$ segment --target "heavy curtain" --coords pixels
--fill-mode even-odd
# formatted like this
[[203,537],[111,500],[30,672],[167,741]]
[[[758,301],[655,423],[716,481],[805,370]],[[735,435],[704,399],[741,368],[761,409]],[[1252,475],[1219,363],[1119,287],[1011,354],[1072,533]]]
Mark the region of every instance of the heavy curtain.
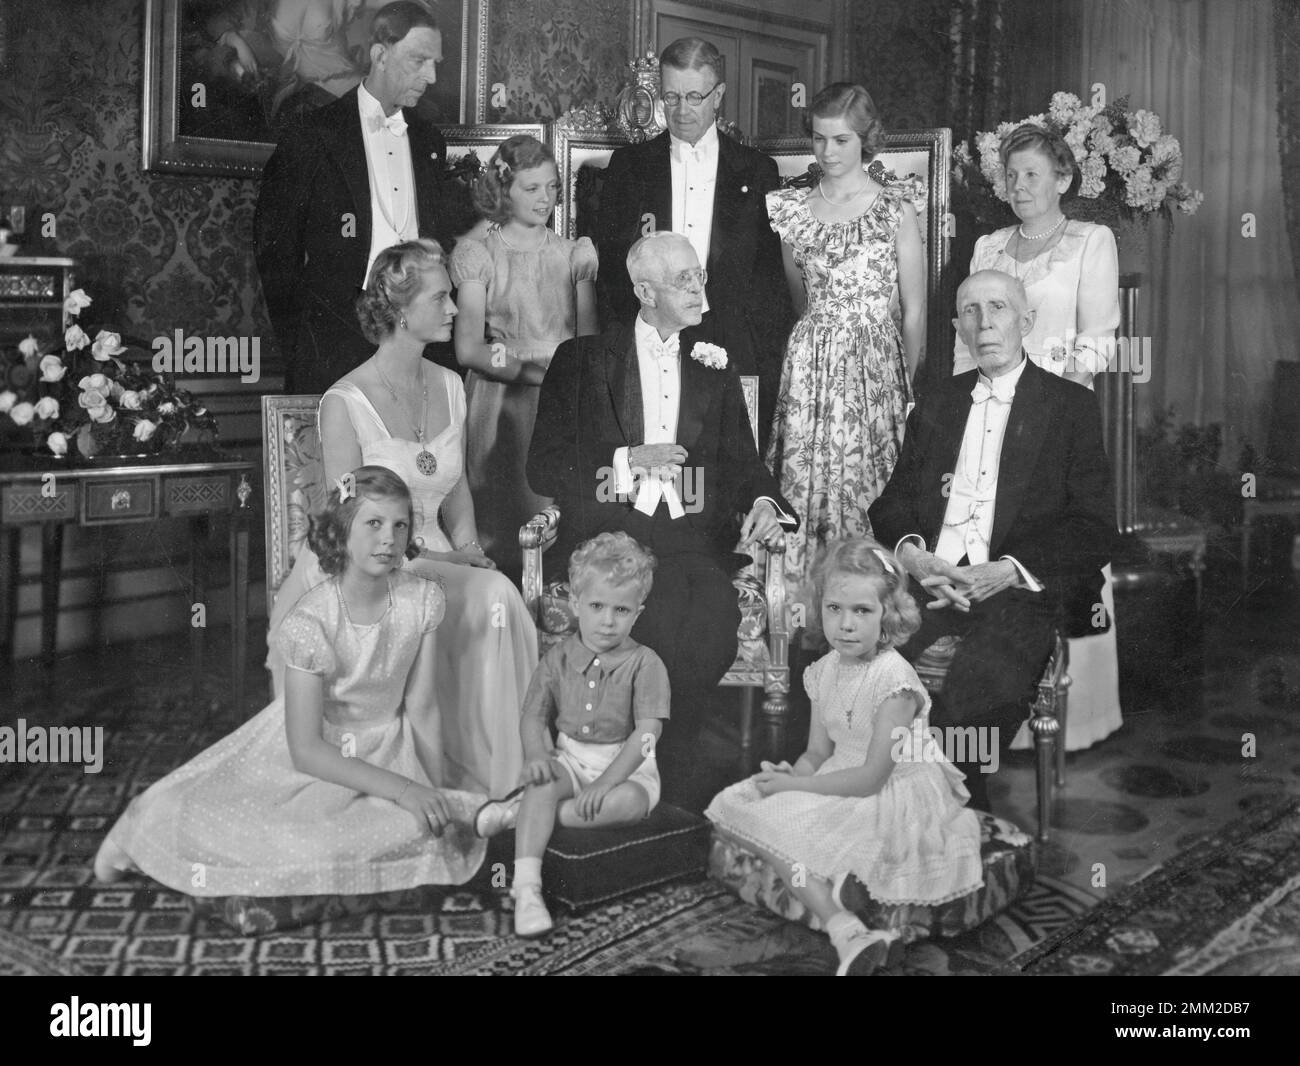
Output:
[[1276,60],[1273,44],[1274,14],[1269,0],[1148,0],[1142,4],[1104,0],[1084,5],[1081,33],[1082,85],[1104,84],[1108,101],[1127,93],[1133,106],[1154,110],[1183,145],[1184,178],[1206,195],[1197,216],[1176,216],[1167,242],[1158,226],[1150,243],[1150,268],[1142,289],[1139,333],[1152,337],[1153,367],[1150,382],[1136,386],[1137,417],[1144,423],[1152,410],[1174,405],[1178,422],[1224,422],[1224,464],[1235,462],[1240,440],[1247,439],[1263,452],[1274,360],[1297,358],[1300,309],[1282,195]]

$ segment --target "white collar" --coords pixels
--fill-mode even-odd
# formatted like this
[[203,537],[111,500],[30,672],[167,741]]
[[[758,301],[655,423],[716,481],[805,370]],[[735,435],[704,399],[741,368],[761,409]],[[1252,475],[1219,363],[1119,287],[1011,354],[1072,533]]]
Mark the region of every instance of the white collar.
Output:
[[[382,121],[388,117],[385,113],[382,104],[368,91],[363,82],[358,87],[358,97],[361,117],[375,117]],[[401,107],[395,113],[401,114]]]
[[1009,403],[1013,396],[1019,381],[1029,361],[1022,350],[1020,362],[1016,368],[995,378],[991,379],[980,370],[977,380],[979,384],[984,384],[997,398]]
[[716,123],[710,125],[694,146],[670,133],[670,147],[672,158],[680,163],[684,150],[694,150],[703,161],[717,156],[718,144],[718,135]]
[[[635,321],[635,336],[638,350],[654,350],[657,346],[667,343],[666,339],[661,338],[659,330],[647,322],[639,312]],[[675,332],[680,335],[680,330]],[[670,333],[670,337],[674,334]]]

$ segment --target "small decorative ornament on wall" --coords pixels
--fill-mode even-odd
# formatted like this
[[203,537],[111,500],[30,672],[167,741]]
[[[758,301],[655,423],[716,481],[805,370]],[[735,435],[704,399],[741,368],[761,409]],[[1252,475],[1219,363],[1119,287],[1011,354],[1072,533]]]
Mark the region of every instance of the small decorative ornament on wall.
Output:
[[659,61],[652,50],[648,50],[644,56],[627,64],[632,73],[632,80],[618,95],[615,105],[618,127],[632,143],[640,143],[661,133],[666,129],[663,103],[660,97],[660,80]]

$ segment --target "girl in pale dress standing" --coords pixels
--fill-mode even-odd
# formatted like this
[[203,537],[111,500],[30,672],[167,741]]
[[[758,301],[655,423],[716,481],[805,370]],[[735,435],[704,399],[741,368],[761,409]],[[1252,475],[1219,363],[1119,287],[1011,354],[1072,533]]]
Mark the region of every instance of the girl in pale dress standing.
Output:
[[[1007,197],[1021,223],[979,238],[970,264],[972,272],[994,268],[1020,279],[1037,318],[1023,345],[1028,356],[1040,367],[1091,389],[1094,375],[1107,371],[1114,335],[1120,321],[1117,250],[1113,232],[1106,226],[1066,218],[1060,203],[1077,185],[1079,178],[1073,152],[1059,135],[1028,122],[1006,135],[1000,147]],[[1108,564],[1101,598],[1112,624],[1106,631],[1069,640],[1070,685],[1065,739],[1067,751],[1085,748],[1116,731],[1122,725],[1113,587]],[[959,336],[954,355],[954,374],[974,368],[975,361]],[[1023,727],[1014,745],[1018,749],[1032,746],[1027,727]]]
[[455,325],[455,349],[460,365],[467,367],[468,423],[467,477],[486,554],[511,574],[520,568],[519,527],[551,501],[531,493],[524,471],[542,382],[556,347],[565,340],[597,332],[595,305],[596,250],[588,237],[573,241],[557,236],[548,226],[558,194],[557,171],[552,153],[537,139],[521,134],[503,142],[474,187],[475,204],[485,221],[458,242],[451,258],[451,276],[458,289],[459,314]]
[[949,762],[928,732],[929,696],[911,666],[894,649],[920,627],[920,612],[908,591],[906,574],[896,559],[873,540],[863,538],[830,544],[817,574],[822,626],[832,651],[807,669],[803,680],[813,705],[808,746],[794,765],[763,763],[761,772],[715,796],[705,813],[717,831],[765,857],[831,938],[840,960],[838,975],[867,975],[901,946],[896,932],[870,931],[841,904],[840,890],[851,873],[865,886],[874,900],[883,904],[939,904],[968,894],[983,885],[978,818],[965,804],[969,797],[960,772]]
[[431,883],[463,883],[475,873],[485,853],[470,827],[481,796],[434,787],[420,762],[404,706],[422,705],[432,697],[435,665],[434,631],[444,616],[445,599],[440,586],[399,568],[412,553],[413,502],[404,482],[385,467],[365,466],[352,471],[312,522],[310,540],[328,578],[297,602],[278,633],[288,669],[285,692],[249,722],[152,786],[135,800],[103,841],[95,862],[96,877],[107,883],[136,868],[175,890],[198,896],[290,896],[386,892]]
[[[442,251],[432,240],[417,240],[396,245],[379,253],[357,308],[364,334],[379,344],[375,355],[330,388],[321,400],[319,419],[325,483],[332,491],[339,476],[364,463],[389,467],[409,485],[415,502],[417,555],[409,565],[416,574],[438,581],[447,596],[447,617],[436,638],[433,699],[407,708],[421,758],[434,784],[500,795],[514,786],[522,765],[518,715],[538,655],[536,630],[518,590],[496,570],[478,544],[474,505],[464,475],[465,392],[457,374],[421,358],[426,343],[448,339],[456,309]],[[303,549],[277,595],[270,622],[271,652],[268,661],[279,692],[283,690],[283,661],[275,635],[292,605],[325,578],[314,551]]]
[[[900,454],[912,378],[924,352],[926,293],[924,255],[915,205],[926,202],[919,178],[881,185],[863,169],[883,145],[884,129],[869,94],[861,86],[835,82],[814,97],[805,120],[823,177],[813,190],[783,189],[767,194],[768,215],[782,242],[787,274],[796,308],[804,308],[789,337],[767,460],[800,520],[799,532],[786,538],[785,575],[791,597],[812,612],[808,580],[820,549],[835,538],[870,534],[869,507],[886,485]],[[901,331],[894,317],[895,297],[901,312]]]

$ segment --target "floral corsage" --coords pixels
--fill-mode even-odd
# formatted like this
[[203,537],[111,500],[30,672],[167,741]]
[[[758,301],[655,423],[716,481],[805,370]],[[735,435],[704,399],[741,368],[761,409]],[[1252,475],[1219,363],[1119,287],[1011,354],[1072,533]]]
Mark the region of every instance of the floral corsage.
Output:
[[725,369],[728,364],[727,352],[724,348],[710,343],[698,342],[693,347],[689,356],[709,368],[718,370]]

